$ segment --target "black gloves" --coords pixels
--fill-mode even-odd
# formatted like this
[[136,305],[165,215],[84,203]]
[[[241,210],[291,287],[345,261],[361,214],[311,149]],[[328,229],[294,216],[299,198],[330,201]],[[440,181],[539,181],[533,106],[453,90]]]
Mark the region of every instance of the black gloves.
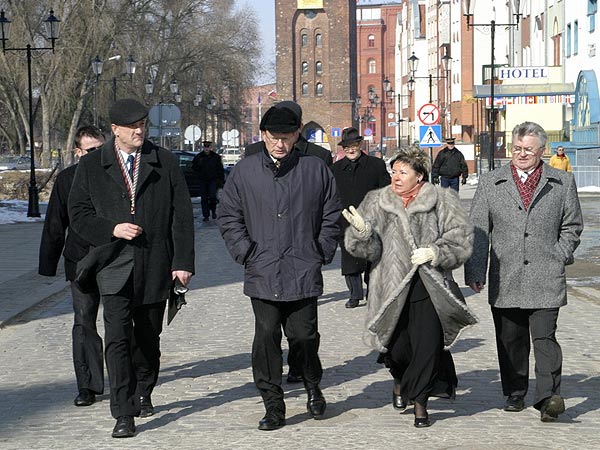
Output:
[[434,184],[438,184],[440,183],[439,178],[438,176],[434,176],[433,178],[432,176],[432,183]]
[[468,178],[464,177],[463,176],[461,184],[464,185],[466,184],[467,180],[467,179]]

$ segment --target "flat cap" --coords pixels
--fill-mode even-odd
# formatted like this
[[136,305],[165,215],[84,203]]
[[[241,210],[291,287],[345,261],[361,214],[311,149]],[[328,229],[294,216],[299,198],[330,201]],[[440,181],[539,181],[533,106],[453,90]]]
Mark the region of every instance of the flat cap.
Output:
[[286,107],[272,106],[263,116],[260,123],[260,131],[268,131],[280,133],[288,133],[297,131],[301,125],[300,119],[294,111]]
[[287,100],[277,103],[275,106],[279,108],[283,108],[283,107],[287,108],[291,110],[297,115],[300,122],[302,122],[302,110],[301,106],[297,103],[293,101]]
[[121,126],[133,124],[143,119],[148,116],[148,109],[137,100],[128,98],[129,99],[122,99],[115,102],[110,109],[109,114],[110,120],[112,124]]
[[445,142],[449,144],[455,144],[455,138],[453,137],[449,137],[445,139]]
[[202,143],[202,144],[204,147],[208,147],[212,145],[212,141],[207,140],[203,140]]

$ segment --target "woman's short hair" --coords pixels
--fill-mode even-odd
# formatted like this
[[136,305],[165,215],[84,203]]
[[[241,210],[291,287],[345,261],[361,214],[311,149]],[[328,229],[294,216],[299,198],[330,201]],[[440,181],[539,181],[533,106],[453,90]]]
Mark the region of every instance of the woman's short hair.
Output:
[[430,169],[430,160],[426,153],[419,149],[413,148],[406,149],[403,149],[398,152],[390,162],[390,168],[393,169],[393,167],[396,162],[400,162],[408,165],[416,172],[422,175],[426,180]]

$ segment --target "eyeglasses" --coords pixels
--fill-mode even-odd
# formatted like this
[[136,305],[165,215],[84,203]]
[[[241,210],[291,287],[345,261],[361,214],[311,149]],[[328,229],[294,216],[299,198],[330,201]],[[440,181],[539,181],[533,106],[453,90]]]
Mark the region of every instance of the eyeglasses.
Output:
[[357,144],[355,144],[346,146],[342,146],[342,147],[344,151],[348,151],[359,150],[361,146],[359,143]]
[[536,147],[538,148],[531,147],[527,147],[513,146],[512,149],[512,153],[515,154],[519,154],[523,152],[527,155],[532,155],[536,153],[539,149],[542,149],[546,147]]
[[264,136],[265,136],[265,140],[274,145],[278,144],[281,141],[282,144],[286,145],[290,145],[294,143],[295,141],[295,137],[293,136],[282,137],[276,138],[278,137],[271,136],[265,133]]

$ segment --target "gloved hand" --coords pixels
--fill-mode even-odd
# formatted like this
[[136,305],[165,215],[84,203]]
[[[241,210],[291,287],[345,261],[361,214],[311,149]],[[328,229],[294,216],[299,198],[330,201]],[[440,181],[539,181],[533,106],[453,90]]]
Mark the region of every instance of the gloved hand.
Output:
[[426,248],[418,248],[414,250],[411,256],[411,263],[414,264],[420,265],[433,260],[434,256],[435,256],[433,250],[428,247]]
[[433,177],[432,178],[432,183],[434,184],[438,184],[440,183],[439,178],[440,177],[435,176]]
[[464,185],[467,183],[467,179],[468,178],[464,177],[463,176],[461,184]]
[[364,220],[357,211],[354,206],[349,206],[349,208],[342,211],[342,214],[344,217],[351,225],[354,228],[360,233],[365,233],[367,228]]

